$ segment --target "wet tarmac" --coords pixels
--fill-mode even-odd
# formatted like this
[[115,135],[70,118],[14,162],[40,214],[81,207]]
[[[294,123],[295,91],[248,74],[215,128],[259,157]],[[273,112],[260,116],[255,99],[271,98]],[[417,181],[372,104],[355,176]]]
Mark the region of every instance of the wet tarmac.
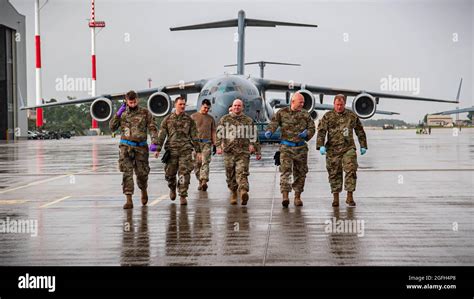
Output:
[[210,186],[207,192],[198,191],[194,175],[190,188],[188,206],[182,206],[169,200],[161,161],[152,158],[149,185],[150,200],[148,207],[141,207],[138,188],[134,196],[135,208],[130,211],[122,210],[124,199],[121,193],[121,174],[117,170],[118,140],[109,136],[77,137],[70,140],[42,140],[0,144],[0,265],[211,265],[215,266],[350,265],[474,265],[474,129],[464,129],[457,135],[452,129],[433,129],[431,135],[416,135],[413,130],[368,130],[369,150],[365,156],[359,156],[358,186],[355,195],[357,207],[347,209],[342,199],[340,208],[332,208],[324,158],[315,150],[314,138],[310,144],[310,160],[303,207],[297,209],[292,203],[288,209],[282,208],[279,190],[279,174],[272,161],[277,145],[264,145],[262,161],[252,160],[250,172],[250,201],[246,207],[229,205],[222,157],[214,156],[211,165]]

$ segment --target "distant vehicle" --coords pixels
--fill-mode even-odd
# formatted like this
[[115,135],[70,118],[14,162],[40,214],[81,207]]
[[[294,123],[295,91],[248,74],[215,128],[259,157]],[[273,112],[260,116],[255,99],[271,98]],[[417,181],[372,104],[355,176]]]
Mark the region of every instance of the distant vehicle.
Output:
[[268,123],[257,123],[258,134],[258,138],[260,143],[279,143],[281,140],[281,133],[280,128],[277,128],[277,129],[268,140],[265,136],[265,133],[267,129]]
[[419,127],[418,129],[417,127],[416,134],[428,134],[427,130],[425,130],[427,129],[423,127]]
[[66,139],[70,139],[72,136],[70,132],[66,131],[64,132],[60,132],[60,134],[61,138]]
[[384,130],[393,129],[394,129],[394,125],[390,124],[384,124],[383,127]]
[[28,129],[28,139],[30,140],[34,140],[38,139],[38,134],[35,132],[29,131]]
[[28,131],[28,139],[31,140],[37,140],[56,139],[58,140],[62,138],[65,139],[69,139],[73,136],[75,136],[75,132],[63,131],[57,131],[59,132],[53,131]]

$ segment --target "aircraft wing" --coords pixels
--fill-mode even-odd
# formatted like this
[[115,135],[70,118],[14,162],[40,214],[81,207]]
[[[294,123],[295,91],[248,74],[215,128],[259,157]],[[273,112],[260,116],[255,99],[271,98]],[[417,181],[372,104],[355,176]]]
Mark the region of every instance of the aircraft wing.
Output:
[[[333,110],[334,108],[335,107],[331,104],[323,104],[315,103],[314,111],[315,110]],[[375,113],[377,114],[390,115],[398,115],[401,114],[397,112],[387,111],[377,109]],[[286,107],[290,105],[284,104],[278,104],[274,107],[279,108]],[[347,107],[345,108],[352,111],[352,109],[351,107]]]
[[[333,110],[334,108],[335,107],[331,104],[323,104],[315,103],[315,110]],[[375,114],[392,115],[398,115],[401,114],[397,112],[387,111],[376,109],[376,110]],[[347,107],[345,108],[352,111],[352,109],[351,107]]]
[[465,108],[453,110],[446,111],[435,113],[434,114],[446,115],[455,114],[470,112],[474,112],[474,106],[466,108]]
[[[329,95],[343,94],[347,96],[356,96],[363,93],[367,93],[371,95],[376,98],[387,98],[405,100],[427,101],[432,102],[458,103],[458,99],[454,100],[449,100],[433,98],[420,97],[400,95],[392,94],[388,93],[374,92],[362,90],[352,90],[348,89],[336,88],[325,87],[313,85],[306,85],[301,83],[297,83],[264,79],[258,78],[253,79],[257,85],[261,88],[266,91],[293,91],[295,92],[301,89],[305,89],[316,94]],[[458,95],[459,97],[459,90]]]
[[[163,86],[158,88],[154,88],[136,91],[139,98],[146,98],[156,92],[164,92],[170,95],[188,94],[195,93],[199,93],[207,80],[196,80],[198,81],[182,82],[176,84]],[[43,108],[67,105],[90,103],[99,98],[107,98],[112,101],[117,100],[122,100],[125,98],[126,92],[110,94],[105,94],[93,97],[82,98],[78,99],[61,101],[51,103],[47,103],[40,105],[36,105],[24,107],[19,108],[22,110],[39,108]]]

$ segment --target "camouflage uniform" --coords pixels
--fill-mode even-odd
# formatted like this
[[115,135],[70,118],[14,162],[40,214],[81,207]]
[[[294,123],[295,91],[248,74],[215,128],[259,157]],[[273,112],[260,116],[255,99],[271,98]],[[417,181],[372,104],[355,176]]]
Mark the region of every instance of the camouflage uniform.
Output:
[[[188,197],[187,191],[190,181],[190,174],[193,168],[193,164],[192,153],[193,149],[200,154],[200,148],[196,141],[197,135],[197,131],[195,122],[190,116],[184,113],[179,115],[172,113],[163,119],[158,137],[157,146],[157,151],[160,152],[166,138],[165,150],[170,151],[170,158],[165,167],[165,178],[168,183],[168,187],[174,191],[178,185],[178,192],[181,197]],[[177,185],[176,176],[178,173],[178,183]]]
[[[232,191],[249,191],[249,185],[248,181],[250,156],[249,147],[251,144],[255,147],[256,154],[260,155],[260,146],[258,140],[257,128],[251,118],[243,114],[238,115],[231,113],[221,118],[217,131],[217,146],[221,147],[224,153],[224,164],[226,172],[227,184],[228,188]],[[253,142],[250,137],[254,138]]]
[[212,150],[212,145],[211,143],[199,142],[199,144],[201,151],[201,160],[196,159],[195,162],[194,169],[196,177],[198,181],[204,181],[208,182],[209,180],[209,175]]
[[[209,115],[204,115],[199,112],[197,112],[190,116],[196,123],[198,130],[198,134],[199,144],[201,151],[201,160],[196,159],[194,167],[195,174],[198,181],[202,181],[209,182],[209,169],[211,160],[212,146],[214,143],[214,137],[216,128],[214,119]],[[202,118],[207,118],[207,121],[211,123],[211,126],[207,128],[205,132],[199,129],[204,126],[200,122]]]
[[[121,143],[119,146],[119,170],[123,173],[122,184],[124,194],[129,195],[133,194],[134,190],[133,172],[135,172],[137,179],[137,184],[141,190],[146,190],[150,169],[148,160],[149,154],[148,149],[148,145],[140,146],[133,146]],[[152,138],[152,143],[156,144],[158,132],[156,124],[152,114],[146,109],[138,106],[131,110],[128,106],[121,116],[114,115],[109,124],[110,129],[114,131],[120,128],[121,134],[121,139],[138,143],[147,141],[147,129]]]
[[[367,141],[365,132],[358,116],[353,112],[345,109],[343,113],[338,113],[334,111],[330,111],[325,114],[321,120],[318,127],[317,142],[317,149],[323,146],[327,148],[326,162],[326,166],[329,176],[329,180],[332,193],[338,193],[342,191],[342,183],[343,181],[342,174],[344,170],[345,176],[344,190],[351,192],[355,191],[357,178],[356,173],[358,166],[357,160],[356,147],[353,138],[353,132],[354,130],[359,140],[360,146],[367,149]],[[329,137],[325,145],[326,133]]]
[[[280,192],[291,192],[292,188],[295,192],[302,193],[304,190],[305,179],[308,171],[307,159],[308,153],[308,148],[307,144],[299,146],[292,146],[280,144]],[[292,111],[290,107],[285,107],[277,112],[266,129],[274,133],[279,126],[281,129],[281,139],[294,143],[308,141],[315,135],[315,123],[306,110],[296,111]],[[302,139],[297,135],[307,129],[307,139]],[[291,176],[293,174],[294,181],[291,185]]]

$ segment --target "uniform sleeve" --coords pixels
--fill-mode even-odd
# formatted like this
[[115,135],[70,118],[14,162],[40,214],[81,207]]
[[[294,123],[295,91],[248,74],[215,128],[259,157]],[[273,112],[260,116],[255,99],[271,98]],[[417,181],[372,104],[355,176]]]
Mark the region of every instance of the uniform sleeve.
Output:
[[166,138],[168,135],[168,124],[167,126],[168,121],[168,117],[165,117],[162,122],[161,124],[160,131],[159,131],[156,144],[157,144],[157,151],[160,152],[162,148]]
[[120,117],[115,114],[114,115],[110,121],[109,123],[109,127],[113,133],[115,131],[120,127],[121,123],[121,117]]
[[312,139],[316,132],[316,130],[314,121],[308,113],[307,122],[307,127],[308,133],[306,140],[308,141]]
[[194,119],[190,118],[190,124],[191,122],[190,130],[191,138],[194,149],[196,153],[200,153],[201,151],[201,149],[198,140],[198,134],[196,122],[195,123]]
[[317,136],[316,149],[318,150],[321,148],[320,147],[324,146],[327,132],[328,130],[328,123],[326,115],[328,114],[325,114],[319,123],[318,127]]
[[211,136],[212,144],[215,145],[216,145],[216,124],[214,118],[212,118],[211,129]]
[[271,121],[267,127],[267,131],[272,131],[270,132],[274,133],[280,125],[280,112],[281,110],[279,111],[273,115]]
[[224,128],[224,117],[222,117],[219,122],[219,125],[217,126],[216,139],[216,145],[217,147],[221,147],[223,150]]
[[147,126],[149,133],[151,137],[151,143],[153,144],[157,144],[158,140],[158,131],[155,119],[151,113],[148,113],[147,116]]
[[355,132],[357,136],[361,147],[364,148],[368,149],[367,140],[366,135],[359,117],[356,117],[356,123],[354,129]]

